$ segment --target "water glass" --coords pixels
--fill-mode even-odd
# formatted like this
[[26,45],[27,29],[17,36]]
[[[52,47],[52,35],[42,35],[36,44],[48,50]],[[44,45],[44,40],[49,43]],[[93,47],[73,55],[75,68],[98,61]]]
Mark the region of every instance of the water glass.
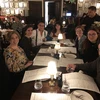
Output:
[[68,82],[65,80],[64,79],[62,86],[62,92],[66,93],[70,93],[70,88]]
[[34,88],[37,90],[39,90],[43,87],[42,82],[41,80],[36,80],[34,84]]

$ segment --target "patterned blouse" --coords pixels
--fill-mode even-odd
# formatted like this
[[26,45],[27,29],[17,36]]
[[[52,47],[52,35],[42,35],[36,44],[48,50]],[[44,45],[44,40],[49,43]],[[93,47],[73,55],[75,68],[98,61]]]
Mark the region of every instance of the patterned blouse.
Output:
[[24,68],[25,70],[25,64],[26,64],[28,60],[25,54],[25,53],[21,47],[19,47],[20,51],[12,49],[11,47],[7,47],[4,51],[5,62],[10,72],[19,72],[23,70]]

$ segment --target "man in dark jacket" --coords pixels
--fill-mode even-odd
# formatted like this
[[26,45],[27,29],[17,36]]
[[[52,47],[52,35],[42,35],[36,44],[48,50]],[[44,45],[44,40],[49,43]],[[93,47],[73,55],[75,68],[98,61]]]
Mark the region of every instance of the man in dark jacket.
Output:
[[74,64],[76,65],[72,64],[70,64],[66,67],[66,71],[67,70],[71,68],[71,70],[75,71],[73,70],[75,70],[79,71],[77,70],[81,70],[87,73],[87,74],[91,74],[91,75],[95,80],[100,90],[100,55],[96,60],[90,63],[80,64]]
[[100,17],[96,12],[96,7],[94,6],[90,6],[88,9],[88,13],[83,15],[80,21],[80,23],[84,28],[85,32],[83,33],[87,34],[87,30],[92,26],[92,23],[93,25],[95,21],[100,21]]

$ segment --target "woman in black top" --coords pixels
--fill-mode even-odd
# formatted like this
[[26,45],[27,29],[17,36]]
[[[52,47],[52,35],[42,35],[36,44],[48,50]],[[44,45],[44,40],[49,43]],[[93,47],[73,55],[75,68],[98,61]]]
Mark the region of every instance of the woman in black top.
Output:
[[100,42],[100,38],[99,34],[100,34],[98,30],[96,28],[92,28],[88,30],[87,37],[83,43],[83,58],[84,62],[89,62],[93,61],[99,56],[98,51],[98,43]]
[[33,60],[35,55],[34,55],[33,51],[34,52],[32,48],[32,41],[31,37],[33,29],[33,26],[32,25],[28,25],[24,27],[23,32],[23,36],[21,40],[20,41],[19,45],[23,48],[25,52],[27,57],[28,57],[29,60]]

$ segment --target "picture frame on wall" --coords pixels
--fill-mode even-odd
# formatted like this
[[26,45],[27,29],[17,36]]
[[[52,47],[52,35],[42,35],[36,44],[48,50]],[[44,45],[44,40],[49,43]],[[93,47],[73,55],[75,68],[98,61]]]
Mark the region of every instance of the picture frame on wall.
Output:
[[9,8],[10,4],[9,6],[9,2],[7,2],[4,4],[5,8]]
[[14,3],[15,8],[18,8],[19,6],[19,4],[18,3]]
[[11,9],[11,14],[15,14],[15,13],[14,9]]
[[14,7],[14,3],[12,1],[10,4],[11,9],[12,8]]
[[7,0],[2,0],[5,1],[9,1]]
[[24,12],[25,13],[23,9],[20,9],[20,12],[21,16],[24,16]]

